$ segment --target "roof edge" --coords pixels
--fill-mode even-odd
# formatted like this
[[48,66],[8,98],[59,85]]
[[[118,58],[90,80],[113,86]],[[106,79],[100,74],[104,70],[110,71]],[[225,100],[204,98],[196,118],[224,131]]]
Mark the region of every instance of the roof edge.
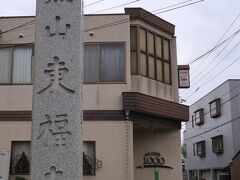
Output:
[[151,25],[168,33],[174,36],[175,32],[175,25],[174,25],[163,19],[155,15],[150,12],[149,12],[144,9],[139,7],[140,8],[125,8],[125,14],[126,14],[130,15],[130,19],[132,20],[136,20],[138,19],[143,21]]

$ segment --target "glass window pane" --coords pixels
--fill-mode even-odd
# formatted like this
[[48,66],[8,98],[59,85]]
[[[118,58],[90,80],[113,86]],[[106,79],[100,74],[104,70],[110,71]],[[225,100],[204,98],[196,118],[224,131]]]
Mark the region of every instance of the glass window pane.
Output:
[[11,81],[11,48],[4,48],[0,49],[0,83],[10,83]]
[[131,50],[136,50],[137,48],[137,33],[136,29],[137,31],[136,27],[131,27],[130,30],[130,38]]
[[157,36],[156,37],[156,54],[158,58],[162,58],[162,41],[161,37]]
[[162,68],[163,70],[162,61],[158,60],[157,60],[157,80],[162,81],[163,81],[163,71]]
[[166,63],[164,63],[164,74],[165,82],[169,84],[170,84],[171,80],[170,79],[170,64]]
[[141,50],[146,52],[146,30],[142,29],[140,29],[140,48]]
[[149,55],[148,60],[149,64],[148,65],[149,77],[153,79],[155,78],[155,67],[154,58],[150,56]]
[[84,83],[98,83],[98,46],[96,45],[85,45],[84,48]]
[[12,78],[13,83],[31,83],[31,70],[32,52],[32,47],[16,47],[15,49],[14,47],[13,62],[13,80]]
[[147,59],[146,61],[147,56],[145,54],[141,53],[140,58],[140,74],[144,76],[147,76]]
[[11,159],[11,174],[29,174],[30,172],[30,163],[31,149],[31,145],[30,141],[24,141],[26,142],[18,141],[14,141],[16,142],[12,142]]
[[135,52],[131,52],[131,74],[137,74],[137,53]]
[[124,82],[125,80],[125,61],[124,44],[120,43],[116,43],[112,44],[104,44],[100,45],[100,81],[103,82]]
[[95,142],[89,141],[84,141],[83,144],[83,174],[86,175],[94,175],[95,173]]
[[153,56],[154,54],[154,34],[150,33],[148,33],[148,53],[152,54]]
[[169,56],[170,52],[169,47],[169,41],[165,40],[163,40],[163,44],[164,58],[165,60],[169,60],[170,59]]

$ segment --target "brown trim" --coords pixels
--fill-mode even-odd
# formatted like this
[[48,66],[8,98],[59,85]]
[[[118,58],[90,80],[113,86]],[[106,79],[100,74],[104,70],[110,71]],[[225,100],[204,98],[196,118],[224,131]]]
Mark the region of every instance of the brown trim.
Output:
[[[85,121],[122,121],[126,120],[124,113],[122,110],[85,110],[84,113],[83,117]],[[31,121],[32,117],[32,111],[0,111],[0,121]]]
[[[176,120],[170,121],[168,119],[160,118],[159,117],[141,113],[131,112],[130,113],[130,120],[134,122],[134,129],[142,129],[140,128],[147,129],[181,129],[181,122]],[[125,114],[123,110],[84,110],[83,117],[85,122],[86,121],[125,121],[127,120]],[[32,111],[0,111],[0,122],[3,121],[31,121],[32,117]]]
[[189,70],[190,68],[190,66],[188,65],[178,65],[178,70]]
[[147,114],[158,117],[166,119],[168,119],[176,121],[188,121],[189,115],[189,107],[181,104],[165,100],[136,92],[124,92],[122,93],[123,99],[123,109],[128,110],[135,112]]
[[85,110],[84,113],[83,117],[85,121],[125,121],[126,119],[123,111],[121,110]]
[[141,129],[139,128],[146,129],[161,129],[159,130],[166,129],[181,129],[181,122],[177,121],[170,121],[167,119],[165,119],[154,116],[138,113],[134,113],[134,112],[130,114],[131,121],[132,119],[134,123],[134,128],[137,129]]
[[141,8],[125,8],[125,14],[131,15],[130,16],[130,20],[134,20],[139,19],[153,26],[166,32],[171,34],[173,37],[175,33],[175,26],[172,24],[166,21],[151,13]]
[[36,16],[1,16],[0,19],[13,18],[36,18]]
[[31,121],[32,117],[32,111],[0,111],[0,121]]

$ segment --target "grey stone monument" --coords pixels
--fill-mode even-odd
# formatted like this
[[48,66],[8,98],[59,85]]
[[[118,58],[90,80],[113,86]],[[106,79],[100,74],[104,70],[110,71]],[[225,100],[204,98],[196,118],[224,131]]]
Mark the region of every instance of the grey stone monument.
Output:
[[83,58],[82,51],[83,47],[82,36],[82,5],[81,0],[37,0],[36,24],[35,65],[35,72],[33,96],[32,136],[31,176],[31,180],[82,180],[82,139],[81,135],[82,121],[82,67]]

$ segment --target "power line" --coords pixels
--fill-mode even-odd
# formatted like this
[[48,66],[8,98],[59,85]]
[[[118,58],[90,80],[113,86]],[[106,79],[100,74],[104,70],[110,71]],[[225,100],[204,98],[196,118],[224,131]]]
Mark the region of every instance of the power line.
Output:
[[[240,40],[226,55],[222,58],[224,60],[225,59],[230,55],[232,55],[233,51],[237,49],[240,44]],[[208,77],[210,73],[211,75],[211,73],[215,71],[213,70],[216,70],[218,66],[222,65],[221,62],[219,63],[208,71],[206,74],[208,74]],[[202,78],[197,81],[200,81],[204,79],[204,78],[203,76]],[[227,61],[222,61],[222,63],[226,62]],[[228,44],[225,46],[226,47]]]
[[[210,61],[209,61],[208,65],[207,63],[205,67],[204,65],[204,69],[208,67],[208,66],[214,62],[215,59],[216,61],[217,57],[219,57],[220,54],[223,53],[223,52],[229,45],[232,41],[238,34],[235,35],[235,36],[231,38],[228,42],[218,54]],[[198,76],[199,76],[205,71],[200,71],[196,76],[192,78],[192,82],[194,82],[194,80],[196,80]],[[214,68],[216,68],[215,66]],[[207,72],[206,74],[208,74]]]
[[108,11],[113,9],[121,7],[127,5],[141,1],[139,0],[133,0],[133,1],[126,3],[118,5],[108,8],[101,10],[91,13],[92,14],[96,14],[96,13]]
[[[240,83],[239,85],[237,85],[231,89],[231,90],[226,92],[220,96],[216,96],[219,98],[225,97],[224,96],[229,94],[235,90],[238,90],[236,89],[240,87]],[[227,100],[221,103],[220,105],[224,105],[225,104],[236,97],[240,95],[240,94],[236,94],[238,95],[234,96]],[[182,123],[182,127],[185,125],[189,123],[191,123],[190,119],[189,121],[183,124]],[[206,112],[202,115],[206,115],[211,112],[209,111]],[[205,106],[201,108],[205,108],[204,109],[208,107],[209,105]]]
[[211,128],[210,129],[198,134],[185,139],[182,141],[186,141],[194,138],[205,134],[219,128],[220,127],[224,126],[225,125],[231,123],[229,122],[233,122],[237,120],[240,120],[240,115],[235,118],[231,119],[231,120],[224,123],[215,127]]
[[98,0],[98,1],[85,5],[84,4],[84,8],[89,7],[89,6],[94,5],[103,1],[105,0]]
[[[240,119],[240,115],[238,116],[237,117],[230,120],[224,123],[217,126],[213,127],[209,129],[205,128],[206,129],[208,130],[205,131],[200,133],[187,138],[181,141],[186,141],[194,138],[205,134],[219,128],[220,127],[221,127],[227,124],[236,120],[240,120],[239,117]],[[193,128],[192,128],[188,129],[188,130],[192,129],[193,131]],[[239,94],[238,95],[239,97]]]
[[[240,16],[240,12],[235,18],[227,29],[217,42],[215,46],[214,47],[218,45],[229,31],[237,20]],[[206,59],[208,56],[205,58]],[[202,65],[201,63],[200,66]]]
[[[102,29],[107,28],[109,27],[118,25],[132,21],[128,18],[121,20],[106,24],[98,26],[93,27],[85,30],[84,32],[88,32],[90,31]],[[163,11],[159,11],[161,12],[154,13],[154,15],[163,13],[174,10],[178,9],[191,5],[202,2],[202,1],[206,1],[205,0],[201,0],[199,1],[195,1],[197,2],[186,4],[181,6],[175,7],[177,8],[173,8]],[[149,12],[143,14],[139,17],[145,17],[151,16],[147,13]],[[133,19],[137,17],[138,17],[140,16],[138,15],[136,16],[132,16],[131,19]]]
[[8,30],[1,32],[0,33],[0,34],[4,34],[14,30],[25,26],[30,24],[31,23],[35,22],[37,20],[32,20],[28,22],[20,25],[12,28]]
[[[240,42],[238,42],[226,55],[222,58],[223,60],[227,58],[228,56],[232,54],[232,53],[240,44]],[[183,100],[185,100],[192,96],[192,95],[200,89],[201,85],[199,85],[199,82],[205,78],[206,77],[201,77],[203,78],[199,79],[197,83],[191,85],[193,86],[198,85],[198,87],[192,94],[188,96],[189,97]],[[219,63],[217,65],[212,68],[206,73],[207,75],[212,74],[217,67],[223,64]],[[227,61],[223,61],[221,62],[225,62]],[[218,56],[221,52],[217,55]],[[225,46],[226,47],[228,44]],[[211,70],[214,69],[213,71]]]
[[[239,57],[236,59],[229,65],[224,69],[218,73],[213,77],[206,82],[202,85],[201,85],[201,89],[203,87],[213,80],[222,73],[224,72],[235,63],[240,59],[240,57]],[[190,98],[193,94],[195,94],[196,91],[193,93],[184,100],[186,100]],[[200,87],[198,88],[199,90],[200,88]]]
[[[180,6],[170,9],[163,11],[158,12],[160,10],[166,9],[170,7],[172,7],[189,2],[193,1],[194,0],[190,0],[182,2],[172,5],[159,9],[152,11],[153,12],[157,12],[157,13],[154,14],[158,14],[163,13],[174,10],[188,6],[204,1],[206,0],[201,0],[191,3]],[[129,18],[126,18],[126,19],[118,21],[117,21],[103,25],[94,27],[86,30],[84,31],[87,32],[92,30],[96,30],[106,28],[113,26],[114,26],[125,23],[130,21]],[[7,33],[11,31],[19,28],[29,24],[29,23],[34,22],[37,20],[33,20],[29,22],[28,22],[5,31],[0,33],[1,34]],[[149,16],[148,13],[145,13],[141,15],[142,17]],[[127,4],[139,1],[141,0],[136,0],[128,3]],[[135,18],[139,16],[134,16],[130,18]],[[106,11],[107,9],[105,9],[101,11]],[[121,5],[117,5],[119,6],[123,6],[123,4]],[[116,6],[115,6],[111,8],[116,8]],[[111,9],[109,7],[108,10],[110,10]]]
[[[222,40],[229,31],[240,16],[240,12],[234,19],[230,25],[218,41],[214,47],[216,47]],[[202,65],[207,58],[207,56],[208,58],[210,54],[208,54],[202,62],[198,67],[197,71],[194,71],[191,75],[191,76],[198,71],[200,71],[197,75],[191,79],[191,83],[192,85],[190,86],[194,86],[194,84],[192,83],[194,80],[195,79],[201,74],[202,74],[203,71],[201,71],[200,70],[199,66],[203,66]],[[226,47],[227,45],[222,49],[222,51],[213,59],[216,59]],[[187,91],[185,91],[184,95],[181,96],[184,96],[190,89]],[[228,43],[229,45],[232,40],[233,39],[231,39],[229,43]],[[210,64],[213,62],[214,61],[210,61]],[[203,69],[207,68],[206,67],[205,65]],[[215,67],[214,67],[215,69],[217,68]],[[209,65],[209,64],[205,64],[208,65]],[[208,74],[207,72],[206,74]]]
[[240,29],[238,30],[230,36],[216,46],[211,49],[199,57],[188,63],[189,65],[194,63],[201,59],[210,53],[214,51],[218,48],[220,47],[227,42],[233,37],[240,33]]

